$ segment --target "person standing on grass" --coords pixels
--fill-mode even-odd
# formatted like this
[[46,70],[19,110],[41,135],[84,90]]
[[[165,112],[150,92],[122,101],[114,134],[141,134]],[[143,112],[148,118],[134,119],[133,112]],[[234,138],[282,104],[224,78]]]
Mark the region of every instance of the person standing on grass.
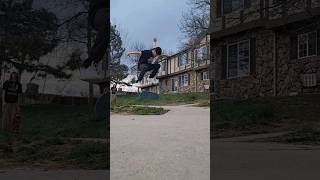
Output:
[[17,113],[20,113],[21,96],[22,92],[22,86],[19,80],[18,74],[15,72],[11,72],[9,80],[6,80],[3,85],[3,92],[2,96],[3,110],[2,116],[1,129],[5,131],[12,131],[14,126],[14,120]]
[[111,107],[113,110],[116,105],[117,99],[117,88],[115,83],[111,89]]

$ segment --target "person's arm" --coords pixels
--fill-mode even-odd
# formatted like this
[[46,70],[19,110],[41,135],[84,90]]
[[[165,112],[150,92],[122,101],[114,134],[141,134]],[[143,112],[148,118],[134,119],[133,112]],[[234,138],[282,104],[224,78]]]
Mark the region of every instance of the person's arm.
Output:
[[140,51],[130,51],[132,52],[128,52],[128,56],[134,55],[135,56],[141,56],[142,52]]
[[155,36],[153,39],[153,46],[152,44],[153,48],[155,48],[157,47],[157,38]]

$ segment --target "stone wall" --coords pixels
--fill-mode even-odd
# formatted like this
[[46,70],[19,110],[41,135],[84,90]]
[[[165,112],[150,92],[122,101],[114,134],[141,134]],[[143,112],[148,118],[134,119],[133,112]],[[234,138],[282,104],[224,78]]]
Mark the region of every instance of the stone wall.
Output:
[[196,74],[197,78],[196,83],[196,92],[208,92],[208,89],[205,89],[205,85],[209,85],[210,87],[210,82],[209,78],[208,80],[202,80],[202,72],[208,72],[208,77],[210,73],[208,70],[208,68],[206,69],[204,69],[200,71],[197,71]]
[[[273,30],[258,30],[254,31],[228,37],[214,42],[214,50],[215,71],[215,75],[214,79],[219,97],[238,98],[245,98],[261,96],[273,96]],[[230,78],[223,78],[222,71],[222,67],[224,63],[228,60],[222,57],[222,47],[228,44],[244,40],[249,40],[251,39],[255,39],[255,48],[254,52],[255,60],[250,59],[250,63],[256,63],[250,69],[250,75],[242,77]]]
[[[320,56],[318,51],[318,55],[300,59],[297,58],[293,60],[290,56],[290,43],[291,45],[290,37],[290,33],[284,31],[279,33],[278,40],[278,45],[277,50],[278,48],[277,72],[277,95],[282,96],[293,94],[312,93],[320,93],[320,88],[319,84],[320,76]],[[315,72],[317,79],[318,83],[317,87],[303,87],[302,74],[310,74]],[[320,29],[320,27],[315,27],[315,29]],[[319,47],[318,50],[319,51]]]
[[[175,80],[177,84],[177,88],[176,92],[179,93],[196,92],[196,83],[197,73],[194,71],[188,71],[190,72],[185,72],[189,74],[190,74],[190,81],[188,86],[180,86],[179,83],[179,76],[186,73],[184,73],[172,76],[166,78],[162,78],[160,79],[160,83],[159,90],[160,88],[160,93],[172,93],[172,79],[176,79]],[[201,84],[201,82],[198,82],[198,84]]]
[[[260,17],[259,8],[260,10],[260,0],[251,0],[251,7],[244,10],[243,11],[239,10],[223,15],[220,17],[217,16],[216,10],[217,0],[212,0],[212,3],[215,5],[211,7],[214,13],[212,13],[213,20],[212,24],[214,33],[215,32],[220,31],[224,29],[225,28],[231,28],[242,23],[245,23],[253,21],[259,19]],[[242,12],[243,14],[243,19],[242,21],[240,17]]]

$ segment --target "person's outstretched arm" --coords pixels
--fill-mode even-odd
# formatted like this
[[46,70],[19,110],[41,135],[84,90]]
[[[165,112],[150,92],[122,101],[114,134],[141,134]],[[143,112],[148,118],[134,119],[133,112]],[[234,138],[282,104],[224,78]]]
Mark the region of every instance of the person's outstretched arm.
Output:
[[128,56],[134,55],[135,56],[141,56],[142,52],[140,51],[130,51],[132,52],[128,52]]
[[157,46],[157,38],[155,36],[153,39],[153,45],[152,43],[153,48],[156,48]]

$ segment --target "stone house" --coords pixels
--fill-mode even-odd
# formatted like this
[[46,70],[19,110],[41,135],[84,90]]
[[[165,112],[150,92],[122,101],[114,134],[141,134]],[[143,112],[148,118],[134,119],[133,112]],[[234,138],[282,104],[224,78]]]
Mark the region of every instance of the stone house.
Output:
[[211,0],[211,9],[210,40],[212,56],[211,61],[214,85],[211,91],[216,98],[245,98],[263,96],[283,96],[310,93],[320,93],[320,87],[319,85],[320,73],[320,0],[229,0]]
[[159,90],[159,80],[157,79],[151,78],[153,79],[148,78],[148,77],[150,73],[149,73],[142,79],[141,83],[142,84],[137,87],[141,89],[141,91],[146,91],[155,93],[159,94],[160,93]]
[[161,67],[158,74],[157,78],[159,81],[159,91],[160,93],[197,92],[208,92],[210,83],[209,78],[209,74],[210,54],[209,50],[210,48],[209,44],[210,40],[210,36],[204,36],[195,46],[188,48],[169,57],[161,61]]

